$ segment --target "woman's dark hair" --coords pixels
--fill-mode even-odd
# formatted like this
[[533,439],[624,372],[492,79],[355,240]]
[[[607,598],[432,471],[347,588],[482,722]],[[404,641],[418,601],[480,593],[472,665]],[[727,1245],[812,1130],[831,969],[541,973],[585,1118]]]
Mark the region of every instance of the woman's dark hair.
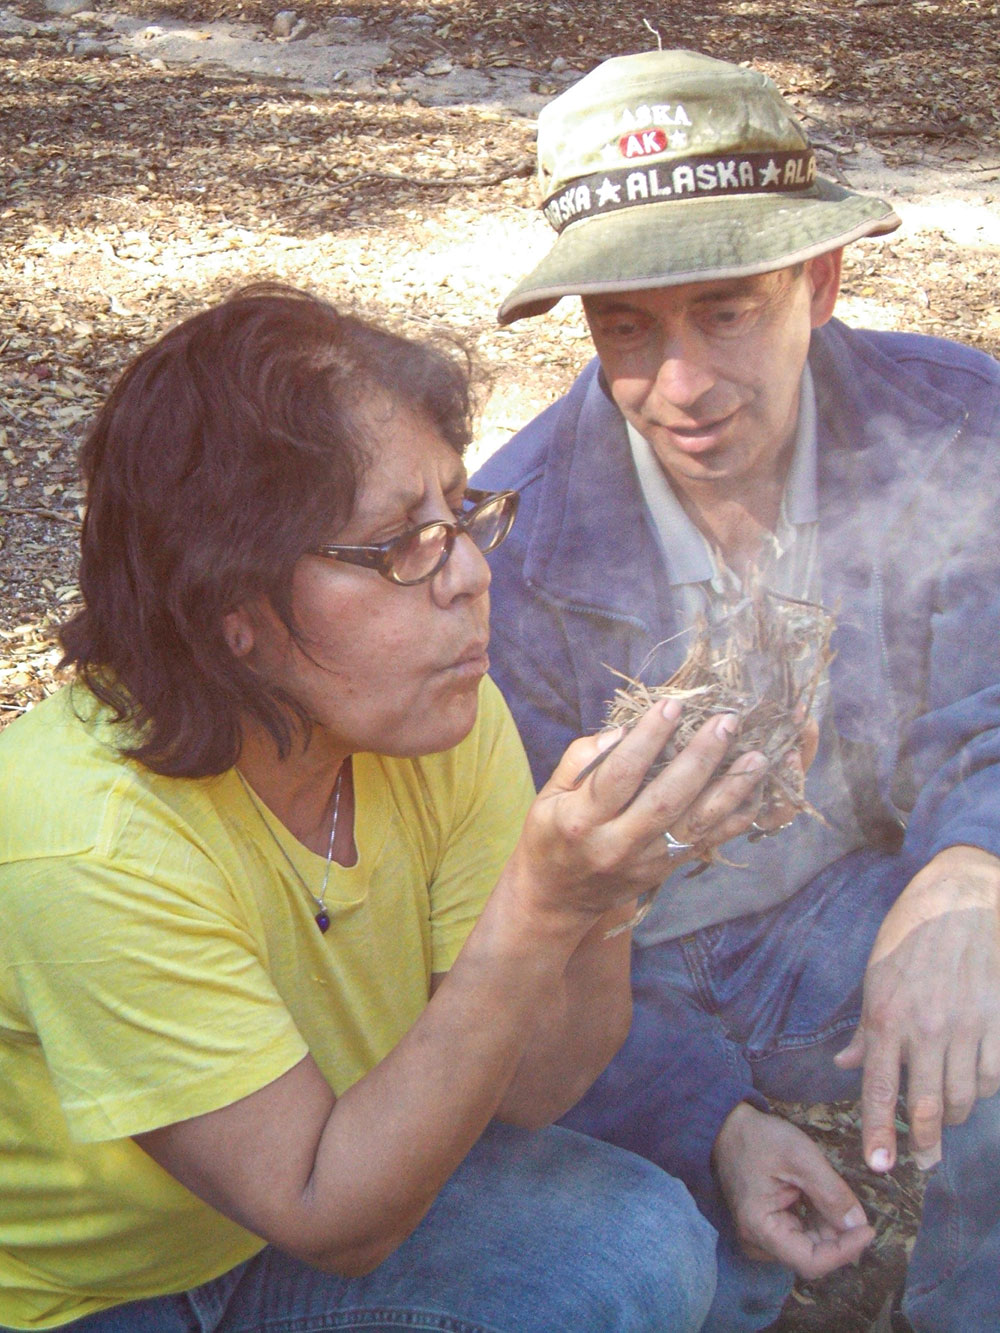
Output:
[[61,631],[64,660],[97,697],[111,706],[132,741],[121,749],[156,772],[176,776],[207,776],[233,766],[241,744],[241,716],[264,725],[285,755],[297,726],[309,724],[292,700],[272,688],[230,651],[222,630],[225,613],[252,599],[266,597],[294,637],[290,587],[295,564],[306,551],[331,539],[351,513],[369,459],[362,407],[382,397],[424,414],[456,452],[462,453],[472,435],[468,366],[434,347],[406,339],[292,288],[259,285],[177,325],[126,368],[82,446],[82,464],[89,497],[83,526],[80,584],[85,606]]

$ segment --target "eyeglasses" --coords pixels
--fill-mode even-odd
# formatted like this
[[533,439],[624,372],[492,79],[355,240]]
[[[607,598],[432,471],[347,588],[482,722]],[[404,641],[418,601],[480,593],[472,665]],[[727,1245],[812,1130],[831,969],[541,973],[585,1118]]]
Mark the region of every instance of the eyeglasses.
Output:
[[514,489],[495,492],[467,489],[464,494],[462,504],[472,506],[457,516],[455,522],[435,521],[418,525],[385,542],[368,545],[327,545],[312,549],[311,554],[374,569],[384,578],[397,585],[410,586],[430,580],[447,562],[457,537],[462,534],[467,535],[481,552],[486,553],[494,549],[506,538],[513,524],[520,497]]

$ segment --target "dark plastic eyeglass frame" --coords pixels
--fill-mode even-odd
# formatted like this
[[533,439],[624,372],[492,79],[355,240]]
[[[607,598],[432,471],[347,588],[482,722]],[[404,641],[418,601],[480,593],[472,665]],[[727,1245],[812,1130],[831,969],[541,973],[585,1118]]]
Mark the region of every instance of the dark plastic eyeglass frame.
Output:
[[[501,499],[510,504],[506,523],[498,537],[485,547],[476,546],[483,554],[493,550],[508,536],[516,516],[520,496],[517,490],[505,490],[494,492],[468,488],[463,494],[463,502],[471,502],[474,507],[451,523],[441,520],[418,524],[386,542],[367,545],[326,545],[313,549],[310,554],[376,570],[382,577],[397,586],[416,586],[433,578],[450,558],[456,537],[469,533],[469,527],[484,507]],[[421,532],[432,528],[443,529],[445,534],[443,549],[433,569],[416,579],[400,579],[391,569],[397,551]]]

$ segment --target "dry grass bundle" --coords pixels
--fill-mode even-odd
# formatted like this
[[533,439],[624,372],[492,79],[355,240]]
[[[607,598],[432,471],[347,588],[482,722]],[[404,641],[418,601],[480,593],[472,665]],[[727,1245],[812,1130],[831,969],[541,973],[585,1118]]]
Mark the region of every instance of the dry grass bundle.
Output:
[[[829,645],[835,619],[823,606],[778,594],[766,587],[758,570],[751,569],[744,580],[743,588],[727,596],[724,612],[712,625],[702,620],[694,626],[691,647],[681,667],[664,683],[654,688],[628,678],[626,687],[618,689],[608,707],[608,726],[632,726],[650,706],[670,697],[683,701],[684,711],[672,742],[654,772],[671,761],[710,715],[733,712],[740,722],[726,765],[752,750],[765,754],[769,767],[764,779],[762,812],[782,801],[797,811],[822,818],[791,779],[782,761],[798,744],[819,683],[832,656]],[[701,858],[707,862],[721,858],[706,849]]]

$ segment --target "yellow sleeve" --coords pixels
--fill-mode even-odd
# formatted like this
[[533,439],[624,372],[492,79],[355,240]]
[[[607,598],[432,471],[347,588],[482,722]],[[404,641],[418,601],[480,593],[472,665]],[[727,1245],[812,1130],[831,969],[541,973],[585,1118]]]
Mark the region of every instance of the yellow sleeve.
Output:
[[8,883],[3,896],[9,942],[4,952],[27,1029],[36,1035],[73,1137],[86,1143],[129,1136],[217,1109],[254,1092],[286,1072],[306,1054],[306,1045],[267,973],[261,953],[239,919],[221,876],[196,846],[164,837],[143,875],[99,854],[35,860],[18,866],[16,887]]
[[495,685],[487,676],[481,689],[479,718],[471,736],[450,754],[454,767],[449,779],[454,800],[452,825],[430,886],[432,972],[446,972],[455,960],[515,846],[535,792],[524,750],[508,709]]

